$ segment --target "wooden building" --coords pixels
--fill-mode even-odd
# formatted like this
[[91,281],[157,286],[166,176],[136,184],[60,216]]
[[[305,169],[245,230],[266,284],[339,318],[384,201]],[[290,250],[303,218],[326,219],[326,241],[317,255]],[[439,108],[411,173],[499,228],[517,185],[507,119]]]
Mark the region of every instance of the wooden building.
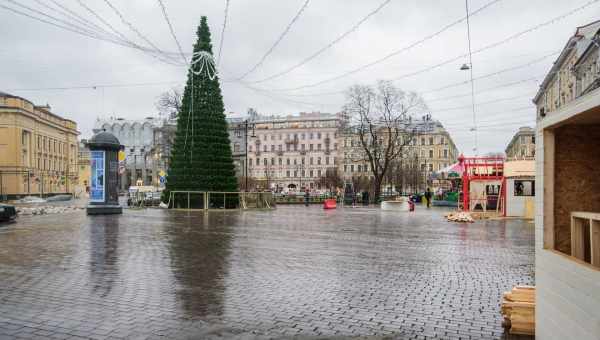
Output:
[[[543,339],[600,339],[600,114],[600,90],[598,86],[598,49],[600,22],[578,28],[543,83],[535,101],[538,106],[538,121],[536,133],[536,248],[536,337]],[[583,78],[579,78],[581,71],[574,76],[571,72],[578,72],[574,65],[590,65]],[[554,82],[565,83],[565,87],[560,87]],[[591,63],[587,58],[595,58]]]

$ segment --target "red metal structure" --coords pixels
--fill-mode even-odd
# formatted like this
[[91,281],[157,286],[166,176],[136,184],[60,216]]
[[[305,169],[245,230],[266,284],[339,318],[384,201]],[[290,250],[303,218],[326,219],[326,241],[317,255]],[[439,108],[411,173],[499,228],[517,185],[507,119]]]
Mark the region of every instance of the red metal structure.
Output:
[[496,201],[495,204],[502,204],[502,212],[505,213],[506,199],[506,193],[504,173],[504,157],[465,157],[461,154],[458,159],[463,170],[462,181],[463,210],[468,212],[471,208],[470,188],[473,181],[500,181],[501,184],[496,197],[493,193],[491,196],[488,192],[488,199],[495,197]]

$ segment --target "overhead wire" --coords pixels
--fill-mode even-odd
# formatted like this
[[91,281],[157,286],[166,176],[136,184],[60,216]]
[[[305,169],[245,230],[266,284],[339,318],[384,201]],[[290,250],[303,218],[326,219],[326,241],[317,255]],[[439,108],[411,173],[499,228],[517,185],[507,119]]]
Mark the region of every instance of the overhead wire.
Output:
[[307,7],[310,1],[311,0],[305,0],[303,4],[296,14],[276,40],[254,66],[244,73],[239,77],[234,80],[242,80],[261,66],[267,58],[275,49],[283,39],[290,31],[292,27],[295,23],[300,17]]
[[282,76],[291,72],[314,59],[329,49],[337,44],[349,35],[355,31],[365,22],[377,13],[387,5],[389,4],[391,0],[384,0],[379,6],[369,13],[355,24],[351,28],[340,35],[326,45],[315,52],[309,56],[297,63],[281,71],[261,79],[252,81],[249,81],[249,83],[260,83],[274,79]]
[[[473,51],[472,54],[477,54],[499,46],[546,26],[553,24],[570,16],[600,1],[600,0],[592,0],[567,12],[522,31],[518,32],[498,41],[487,45]],[[431,66],[390,79],[396,81],[431,71],[445,65],[462,59],[468,56],[468,53],[466,53],[452,58]]]
[[[600,0],[590,0],[584,4],[562,14],[524,30],[513,34],[505,38],[472,51],[472,55],[481,53],[507,43],[522,36],[554,23],[558,22],[600,1]],[[389,80],[396,81],[428,72],[463,59],[470,54],[466,53],[451,58],[433,65],[395,77],[394,77]],[[293,91],[316,86],[323,84],[322,82],[315,83],[291,88],[269,89],[272,91]]]
[[[340,75],[332,77],[313,83],[296,87],[283,89],[277,89],[281,91],[290,91],[313,87],[332,82],[346,77],[362,71],[387,60],[395,56],[412,49],[440,35],[451,28],[465,21],[467,16],[465,16],[446,25],[433,33],[426,36],[410,44],[392,52],[380,58],[346,72]],[[470,15],[476,15],[491,6],[502,0],[493,0],[471,13]]]
[[136,87],[140,87],[162,85],[178,83],[181,83],[181,81],[164,81],[160,82],[135,83],[113,84],[106,84],[86,85],[76,86],[56,87],[34,88],[9,88],[5,91],[12,91],[16,92],[18,91],[22,92],[37,91],[43,91],[66,90],[88,89],[107,88],[119,88]]

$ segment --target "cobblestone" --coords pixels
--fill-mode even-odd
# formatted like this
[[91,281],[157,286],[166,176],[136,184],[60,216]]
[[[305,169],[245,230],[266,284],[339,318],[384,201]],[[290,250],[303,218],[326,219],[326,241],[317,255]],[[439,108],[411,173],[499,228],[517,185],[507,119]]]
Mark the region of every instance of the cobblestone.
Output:
[[319,207],[284,206],[272,211],[195,213],[159,210],[126,210],[122,216],[86,216],[83,211],[61,215],[21,216],[16,223],[0,226],[0,338],[91,339],[110,339],[289,338],[295,336],[325,338],[350,336],[423,339],[427,338],[498,339],[508,337],[503,332],[499,307],[502,292],[517,284],[533,284],[534,240],[533,225],[520,220],[482,221],[471,224],[457,224],[444,221],[441,210],[419,210],[411,214],[380,211],[374,208],[341,208],[325,212]]

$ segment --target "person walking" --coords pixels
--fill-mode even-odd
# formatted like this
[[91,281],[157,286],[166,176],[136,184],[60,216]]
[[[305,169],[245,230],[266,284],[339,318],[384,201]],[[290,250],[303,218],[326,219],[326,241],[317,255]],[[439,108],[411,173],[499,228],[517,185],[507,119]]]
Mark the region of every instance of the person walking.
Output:
[[427,208],[430,208],[431,205],[432,193],[430,189],[431,188],[427,188],[424,197],[425,195],[426,200]]
[[309,206],[310,197],[310,193],[308,187],[305,191],[304,200],[305,198],[305,206]]

